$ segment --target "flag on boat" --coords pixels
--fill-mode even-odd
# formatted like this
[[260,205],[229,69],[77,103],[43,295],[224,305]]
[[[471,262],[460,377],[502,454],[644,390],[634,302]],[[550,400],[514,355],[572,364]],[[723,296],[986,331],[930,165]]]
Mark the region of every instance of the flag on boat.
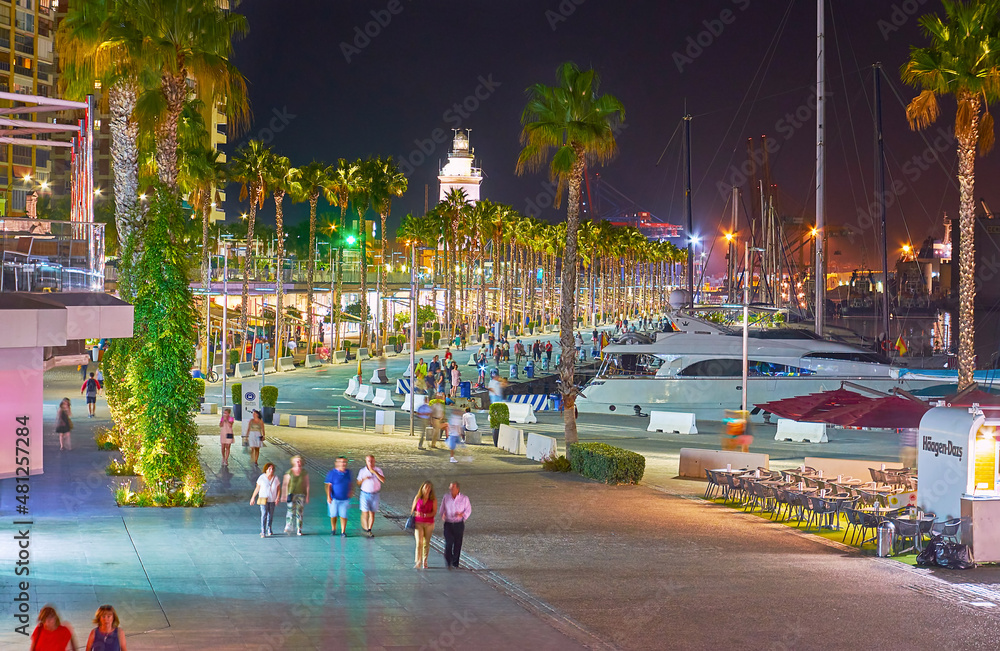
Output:
[[908,349],[900,334],[894,344],[894,347],[899,355],[902,356],[906,354]]
[[600,336],[600,352],[603,360],[603,349],[609,342],[608,335],[603,331]]

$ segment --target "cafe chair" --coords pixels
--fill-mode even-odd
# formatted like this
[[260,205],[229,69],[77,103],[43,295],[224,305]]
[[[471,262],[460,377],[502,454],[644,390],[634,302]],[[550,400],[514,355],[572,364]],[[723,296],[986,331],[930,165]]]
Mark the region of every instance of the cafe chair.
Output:
[[[921,541],[920,522],[901,518],[892,520],[895,527],[895,545],[894,554],[898,555],[908,551],[913,551],[919,553],[921,550]],[[909,545],[905,547],[901,547],[905,541],[909,541]]]
[[718,476],[713,470],[705,469],[708,484],[707,484],[704,496],[705,499],[714,499],[716,492],[721,490],[722,486],[720,485]]
[[949,540],[958,543],[961,530],[962,518],[954,518],[939,522],[934,522],[930,528],[930,536],[941,536],[945,541]]

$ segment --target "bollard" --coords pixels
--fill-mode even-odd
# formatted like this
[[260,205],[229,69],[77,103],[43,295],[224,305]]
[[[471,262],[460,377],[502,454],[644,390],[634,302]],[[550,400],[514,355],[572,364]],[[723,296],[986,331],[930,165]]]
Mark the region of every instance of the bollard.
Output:
[[338,429],[341,428],[341,407],[337,405],[337,417]]
[[366,418],[367,412],[366,408],[363,408],[363,431],[367,432],[367,423]]

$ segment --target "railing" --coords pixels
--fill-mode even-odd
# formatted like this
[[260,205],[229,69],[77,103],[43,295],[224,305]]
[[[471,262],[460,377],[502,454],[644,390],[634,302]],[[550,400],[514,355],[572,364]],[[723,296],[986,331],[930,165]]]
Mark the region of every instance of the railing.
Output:
[[104,292],[104,224],[30,219],[0,218],[0,292]]

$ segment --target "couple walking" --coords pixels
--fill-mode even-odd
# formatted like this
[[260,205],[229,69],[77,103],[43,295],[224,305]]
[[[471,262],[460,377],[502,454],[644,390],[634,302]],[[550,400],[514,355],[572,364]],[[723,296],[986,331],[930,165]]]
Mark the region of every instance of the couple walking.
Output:
[[[341,456],[336,459],[334,468],[327,474],[325,482],[329,516],[331,525],[331,535],[336,535],[336,526],[339,520],[341,537],[346,537],[349,502],[353,494],[354,485],[346,457]],[[357,473],[356,482],[362,492],[359,500],[362,531],[369,537],[374,537],[372,530],[374,522],[374,513],[378,511],[380,490],[385,481],[383,470],[375,465],[374,455],[367,455],[366,466]]]
[[301,456],[295,455],[291,460],[291,467],[281,482],[277,479],[275,465],[269,462],[265,464],[262,474],[258,478],[249,504],[259,504],[261,511],[261,539],[273,535],[272,524],[277,503],[283,496],[287,502],[286,524],[284,534],[291,535],[294,528],[296,535],[302,535],[304,505],[309,503],[309,478]]
[[471,504],[468,497],[461,493],[459,482],[451,482],[449,492],[438,504],[431,481],[425,481],[416,495],[411,506],[411,513],[414,518],[414,533],[416,545],[414,569],[427,569],[431,535],[433,531],[436,517],[442,519],[445,540],[444,557],[446,566],[449,570],[458,568],[464,534],[464,525],[471,513]]

